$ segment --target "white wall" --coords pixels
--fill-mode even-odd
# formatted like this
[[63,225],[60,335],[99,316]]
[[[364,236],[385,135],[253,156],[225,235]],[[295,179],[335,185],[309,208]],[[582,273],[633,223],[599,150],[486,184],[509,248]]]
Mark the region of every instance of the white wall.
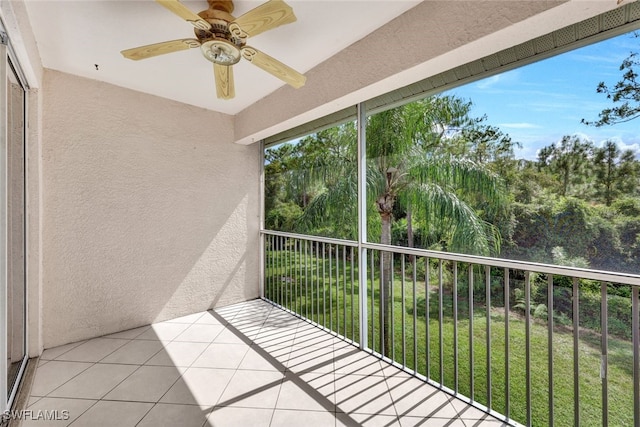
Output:
[[258,296],[259,224],[259,145],[241,146],[233,143],[233,123],[231,117],[91,80],[46,69],[43,86],[43,296],[42,323],[45,348],[138,326]]

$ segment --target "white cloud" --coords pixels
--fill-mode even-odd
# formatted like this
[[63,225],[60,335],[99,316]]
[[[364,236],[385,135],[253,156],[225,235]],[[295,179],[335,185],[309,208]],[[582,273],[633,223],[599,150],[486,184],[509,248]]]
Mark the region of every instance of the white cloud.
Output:
[[626,144],[622,142],[618,144],[619,148],[624,151],[626,150],[630,150],[636,153],[639,153],[640,151],[640,144],[636,143],[632,144]]
[[630,150],[637,154],[636,155],[640,154],[640,143],[636,142],[632,143],[626,143],[619,137],[613,137],[599,142],[598,147],[602,147],[607,140],[614,141],[619,149],[622,151]]
[[502,75],[494,75],[494,76],[484,79],[480,81],[476,84],[477,88],[482,89],[488,89],[494,86],[500,82]]
[[[598,135],[598,139],[594,146],[602,148],[607,141],[611,141],[615,142],[618,148],[622,151],[630,150],[634,153],[637,158],[640,158],[640,142],[636,141],[629,143],[625,143],[621,136],[611,136],[604,138]],[[582,134],[579,136],[584,136],[589,139],[588,135]]]

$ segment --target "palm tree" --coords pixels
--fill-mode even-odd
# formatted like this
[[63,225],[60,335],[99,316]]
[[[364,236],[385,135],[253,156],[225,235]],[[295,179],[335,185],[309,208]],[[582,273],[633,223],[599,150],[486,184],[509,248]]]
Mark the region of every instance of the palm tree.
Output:
[[[470,105],[457,98],[444,96],[430,98],[372,115],[367,119],[367,168],[368,240],[391,246],[394,214],[398,209],[404,209],[408,217],[408,228],[413,229],[412,219],[417,217],[427,234],[447,242],[448,249],[461,252],[485,255],[498,252],[500,239],[497,229],[483,220],[470,203],[482,203],[485,209],[497,209],[501,204],[500,180],[483,165],[453,154],[463,144],[471,145],[471,141],[465,141],[460,130],[479,123],[468,116]],[[352,122],[318,133],[300,142],[312,149],[306,165],[294,174],[296,182],[305,181],[308,186],[319,189],[306,207],[300,221],[300,231],[331,230],[332,237],[355,238],[357,234],[357,160],[355,127]],[[391,324],[391,253],[382,253],[381,300],[381,336],[386,337],[380,345],[385,355],[391,354],[390,342]],[[323,155],[318,155],[316,149],[321,149]]]

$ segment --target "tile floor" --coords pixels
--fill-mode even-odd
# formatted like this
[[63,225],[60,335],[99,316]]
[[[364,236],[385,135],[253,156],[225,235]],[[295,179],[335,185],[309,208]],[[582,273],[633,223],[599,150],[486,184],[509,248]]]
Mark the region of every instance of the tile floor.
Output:
[[33,411],[68,411],[69,420],[49,421],[24,421],[21,426],[141,426],[177,426],[181,427],[226,426],[385,426],[501,426],[501,422],[371,356],[264,301],[255,300],[102,337],[46,350],[39,360],[27,407]]

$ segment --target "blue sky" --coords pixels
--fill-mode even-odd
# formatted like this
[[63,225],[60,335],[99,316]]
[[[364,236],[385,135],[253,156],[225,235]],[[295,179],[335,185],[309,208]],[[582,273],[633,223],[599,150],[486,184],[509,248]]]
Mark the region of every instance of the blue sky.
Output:
[[561,139],[563,135],[580,134],[590,139],[597,145],[601,145],[604,140],[615,139],[620,147],[632,149],[640,154],[640,118],[627,123],[598,128],[582,124],[580,119],[595,120],[602,109],[612,105],[605,95],[596,93],[597,84],[602,81],[612,86],[620,79],[619,65],[633,51],[640,51],[640,37],[635,39],[631,33],[572,51],[454,89],[448,92],[473,102],[472,116],[487,115],[487,123],[496,126],[524,146],[515,153],[517,157],[535,159],[537,150]]

